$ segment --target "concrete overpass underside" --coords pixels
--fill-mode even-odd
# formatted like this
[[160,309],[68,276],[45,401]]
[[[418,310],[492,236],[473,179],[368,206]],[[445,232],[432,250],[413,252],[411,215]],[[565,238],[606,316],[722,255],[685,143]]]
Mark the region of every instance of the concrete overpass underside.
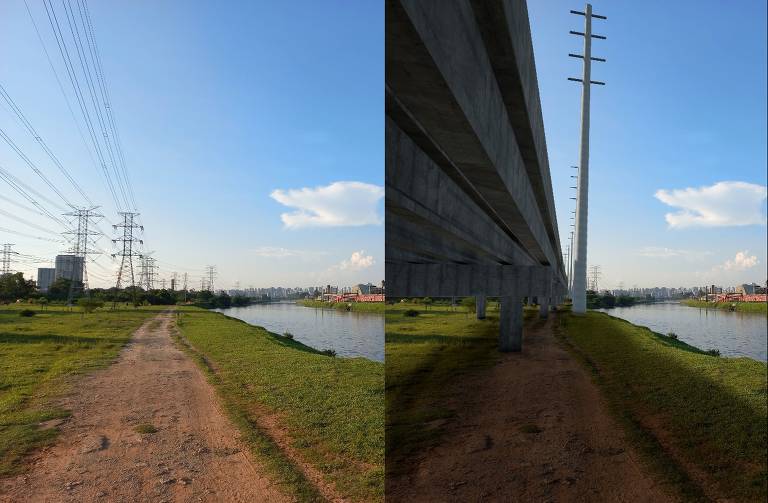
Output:
[[500,350],[520,351],[522,343],[522,298],[538,297],[544,317],[551,303],[560,301],[567,290],[553,197],[527,8],[523,0],[386,0],[386,267],[387,295],[397,297],[423,297],[476,296],[479,317],[485,316],[485,299],[489,296],[501,298]]

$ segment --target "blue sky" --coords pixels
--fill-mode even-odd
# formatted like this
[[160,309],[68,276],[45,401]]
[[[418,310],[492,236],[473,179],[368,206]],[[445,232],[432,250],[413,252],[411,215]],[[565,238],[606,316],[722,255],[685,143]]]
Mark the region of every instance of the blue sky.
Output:
[[[766,282],[766,86],[766,3],[758,0],[730,3],[718,1],[634,2],[626,1],[594,1],[593,12],[607,16],[607,21],[594,20],[593,31],[609,38],[593,42],[593,55],[606,58],[608,63],[593,63],[593,79],[607,82],[606,86],[593,86],[591,143],[588,263],[602,266],[602,286],[686,286],[710,284],[729,285],[744,281]],[[569,30],[583,31],[583,17],[569,14],[569,9],[584,10],[583,4],[558,0],[528,1],[553,183],[563,247],[567,244],[568,216],[573,207],[569,165],[578,164],[580,105],[580,86],[566,77],[581,77],[581,62],[566,55],[582,51],[583,38],[568,34]]]
[[[217,287],[286,285],[345,284],[368,281],[377,282],[384,278],[383,181],[383,5],[380,1],[332,2],[320,8],[316,2],[206,2],[141,0],[136,2],[90,1],[89,8],[130,177],[145,230],[145,249],[154,252],[165,278],[173,271],[188,272],[195,285],[206,264],[218,265]],[[0,82],[63,164],[113,223],[116,209],[98,166],[90,159],[43,52],[22,0],[8,0],[0,5]],[[80,204],[74,189],[6,108],[0,111],[0,125],[67,197]],[[78,119],[82,119],[42,2],[27,0]],[[57,197],[5,143],[0,142],[0,165],[49,198]],[[39,257],[51,257],[64,246],[0,231],[0,241],[16,243],[15,250]],[[0,208],[46,228],[58,230],[52,221],[0,199]],[[0,226],[38,236],[55,237],[2,215]],[[105,279],[113,265],[107,256],[89,270]],[[2,195],[21,203],[25,201],[3,184]],[[65,16],[60,2],[53,2],[63,23]],[[112,250],[108,239],[99,240],[102,250]],[[36,266],[20,264],[18,268],[30,274]],[[92,284],[101,285],[107,280],[92,277]]]

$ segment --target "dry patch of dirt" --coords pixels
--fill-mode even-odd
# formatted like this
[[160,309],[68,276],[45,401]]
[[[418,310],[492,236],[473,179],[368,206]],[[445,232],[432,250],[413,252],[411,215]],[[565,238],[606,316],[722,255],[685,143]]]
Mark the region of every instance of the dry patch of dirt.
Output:
[[552,334],[553,316],[546,322],[526,331],[522,352],[505,354],[496,366],[454,383],[445,407],[456,411],[457,415],[446,423],[439,444],[411,460],[401,474],[387,479],[387,502],[499,501],[510,502],[646,502],[663,503],[675,500],[646,470],[625,437],[589,375]]
[[171,342],[172,314],[167,312],[146,323],[136,332],[116,363],[81,380],[72,394],[64,400],[63,406],[73,412],[71,418],[62,424],[44,426],[60,428],[62,432],[56,444],[35,454],[26,473],[0,481],[0,502],[238,502],[287,502],[293,500],[265,475],[263,469],[248,454],[247,447],[240,442],[238,432],[218,407],[214,391],[195,364]]

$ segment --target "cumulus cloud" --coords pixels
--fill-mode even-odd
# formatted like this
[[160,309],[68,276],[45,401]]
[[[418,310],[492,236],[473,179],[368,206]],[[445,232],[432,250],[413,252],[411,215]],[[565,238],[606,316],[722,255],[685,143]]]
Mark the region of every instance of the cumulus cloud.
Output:
[[759,262],[757,256],[753,255],[748,255],[748,251],[741,251],[736,253],[734,259],[728,259],[721,265],[717,267],[727,271],[742,271],[756,266]]
[[342,261],[337,267],[341,270],[345,270],[356,271],[370,267],[375,263],[374,257],[370,255],[365,255],[364,250],[352,252],[350,259]]
[[665,218],[670,228],[681,228],[698,226],[705,227],[742,226],[766,223],[764,202],[768,196],[768,189],[764,186],[745,182],[729,181],[723,181],[710,186],[670,190],[658,190],[654,196],[665,204],[680,209],[674,213],[666,213]]
[[384,187],[361,182],[345,181],[339,181],[326,186],[307,188],[283,190],[279,189],[273,191],[270,196],[281,204],[296,209],[292,213],[281,213],[281,219],[286,228],[350,226],[378,225],[382,223],[382,218],[377,209],[378,203],[384,196]]

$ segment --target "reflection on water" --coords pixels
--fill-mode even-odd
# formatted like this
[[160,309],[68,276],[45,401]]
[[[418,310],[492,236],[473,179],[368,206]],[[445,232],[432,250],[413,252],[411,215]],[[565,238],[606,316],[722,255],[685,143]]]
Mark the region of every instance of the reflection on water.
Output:
[[279,334],[290,332],[296,340],[316,349],[333,349],[340,357],[363,357],[378,361],[384,361],[384,315],[372,313],[349,312],[332,309],[317,309],[300,306],[293,303],[285,303],[257,304],[248,306],[216,310],[229,316],[240,319],[250,324],[263,327],[271,332]]
[[655,332],[666,334],[670,332],[676,333],[680,340],[703,350],[716,349],[724,356],[737,357],[744,356],[763,361],[767,359],[767,347],[768,317],[760,314],[732,312],[724,310],[695,308],[676,303],[662,303],[660,304],[643,304],[630,307],[623,307],[600,311],[626,320],[634,324],[648,327]]

